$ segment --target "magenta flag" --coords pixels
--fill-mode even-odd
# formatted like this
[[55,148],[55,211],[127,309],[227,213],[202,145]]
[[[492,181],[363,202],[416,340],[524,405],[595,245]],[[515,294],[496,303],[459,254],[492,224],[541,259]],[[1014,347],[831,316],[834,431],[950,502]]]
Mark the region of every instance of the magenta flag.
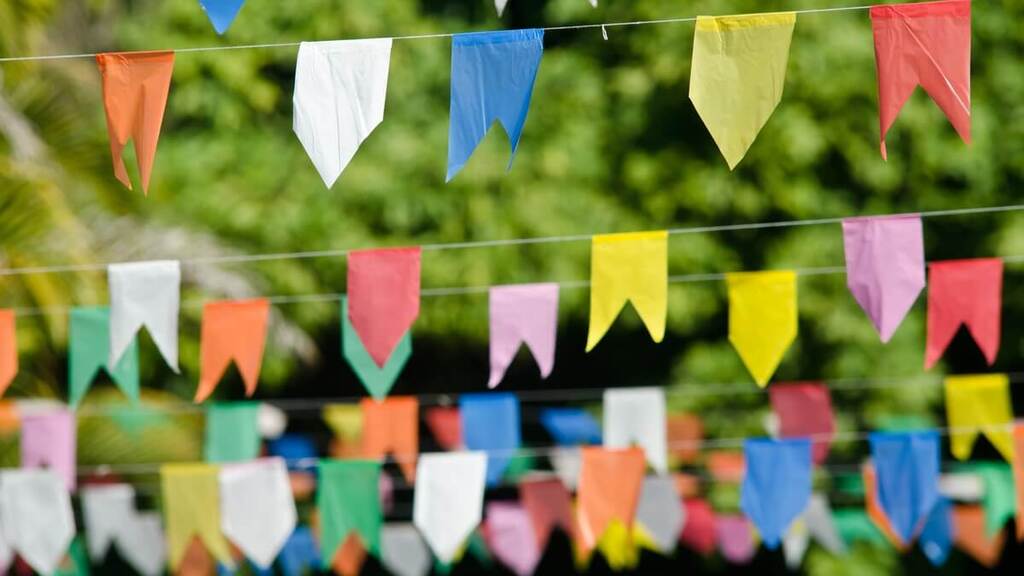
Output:
[[76,484],[76,419],[71,411],[61,408],[48,408],[22,415],[20,448],[22,468],[48,468],[63,480],[69,491],[74,491]]
[[779,436],[783,438],[812,437],[813,443],[813,459],[816,465],[822,463],[827,456],[831,439],[835,432],[835,426],[829,391],[824,383],[803,382],[797,383],[774,384],[769,389],[771,405],[780,425]]
[[492,502],[487,505],[487,516],[484,533],[486,541],[490,549],[498,559],[518,576],[530,576],[539,562],[541,553],[533,528],[531,518],[522,505],[505,502]]
[[756,552],[756,547],[753,536],[752,527],[748,519],[740,515],[717,516],[716,523],[721,554],[729,563],[742,565],[751,562]]
[[495,286],[490,291],[490,375],[488,385],[492,389],[498,386],[522,343],[526,344],[540,368],[541,375],[544,379],[551,373],[554,364],[558,313],[558,285],[554,283]]

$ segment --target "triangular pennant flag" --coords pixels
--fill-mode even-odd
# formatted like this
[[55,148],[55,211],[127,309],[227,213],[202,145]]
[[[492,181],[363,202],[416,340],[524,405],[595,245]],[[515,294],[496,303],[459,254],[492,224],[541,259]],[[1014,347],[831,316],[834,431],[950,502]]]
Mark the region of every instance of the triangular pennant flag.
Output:
[[601,444],[602,434],[600,425],[589,412],[580,408],[546,408],[541,411],[540,418],[542,424],[546,430],[554,439],[559,446],[573,446],[583,444]]
[[1016,536],[1018,542],[1024,541],[1024,422],[1019,421],[1014,423],[1013,428],[1013,439],[1014,453],[1015,457],[1011,460],[1015,487],[1016,499]]
[[721,515],[716,518],[717,535],[720,551],[727,562],[737,565],[744,565],[749,563],[753,558],[756,552],[756,545],[751,525],[748,519],[739,515]]
[[352,159],[361,144],[383,120],[388,80],[392,42],[390,38],[319,42],[301,42],[296,67],[293,101],[293,129],[327,187],[331,188]]
[[425,454],[419,459],[414,497],[414,523],[440,562],[449,565],[475,528],[480,524],[481,519],[487,467],[487,458],[484,452],[457,452],[438,454]]
[[636,523],[651,540],[657,550],[669,555],[674,550],[685,522],[685,508],[676,489],[675,480],[669,476],[649,476],[644,479],[636,512]]
[[987,535],[985,529],[986,519],[984,510],[981,506],[973,505],[958,505],[953,507],[954,542],[956,546],[972,557],[983,566],[990,569],[995,567],[999,562],[1005,541],[1005,532],[1001,531],[992,536]]
[[489,295],[490,334],[490,373],[488,385],[492,389],[498,386],[521,345],[525,343],[536,360],[543,378],[547,378],[553,369],[555,353],[558,313],[559,284],[549,283],[491,287]]
[[577,496],[577,517],[579,529],[578,537],[580,548],[586,551],[593,550],[609,525],[616,520],[627,526],[632,526],[644,477],[644,455],[642,450],[637,448],[614,450],[599,448],[582,448],[582,465]]
[[872,458],[876,472],[879,503],[889,519],[897,536],[905,542],[911,542],[917,535],[938,497],[938,484],[940,451],[938,434],[934,431],[872,433],[869,438]]
[[15,314],[13,310],[3,309],[0,313],[0,397],[4,394],[12,382],[18,371],[18,361]]
[[418,412],[419,404],[416,397],[393,397],[380,402],[370,399],[363,400],[360,404],[363,415],[362,456],[366,458],[381,459],[391,453],[402,471],[405,478],[411,485],[415,480],[416,463],[418,451],[418,435],[419,425]]
[[1003,261],[997,258],[943,261],[930,264],[928,299],[928,311],[925,368],[931,368],[942,356],[955,335],[961,324],[965,325],[976,342],[990,365],[994,362],[999,349],[1000,340],[1003,273]]
[[812,465],[811,442],[806,439],[773,440],[767,439],[751,439],[744,443],[746,470],[743,482],[740,505],[743,511],[755,524],[767,548],[776,549],[790,525],[807,507],[811,494],[811,471]]
[[364,546],[371,554],[378,555],[380,551],[380,531],[383,519],[379,496],[379,488],[381,465],[376,461],[334,460],[322,460],[319,465],[320,477],[317,503],[321,524],[321,552],[323,567],[330,568],[338,551],[350,534],[357,534]]
[[230,403],[215,403],[206,409],[206,419],[204,449],[205,459],[209,462],[235,462],[251,460],[259,456],[261,441],[259,427],[260,404],[256,402],[234,402]]
[[519,401],[516,395],[509,393],[493,393],[489,394],[465,394],[460,397],[460,410],[462,421],[462,432],[466,447],[470,450],[484,451],[488,454],[487,469],[487,484],[492,485],[499,483],[521,442]]
[[921,218],[915,215],[844,219],[842,223],[847,281],[847,286],[863,310],[867,313],[883,342],[888,342],[918,297],[925,285],[925,261]]
[[348,310],[350,320],[366,349],[377,365],[383,368],[402,338],[406,335],[419,314],[420,302],[420,289],[421,251],[419,247],[353,251],[348,254],[347,284],[348,288]]
[[102,78],[102,89],[115,175],[127,188],[132,189],[132,184],[124,163],[123,152],[130,138],[134,143],[143,193],[148,193],[149,183],[170,86],[174,61],[174,52],[149,51],[143,52],[98,54],[96,58]]
[[731,169],[738,165],[780,101],[783,91],[792,35],[796,20],[795,12],[717,17],[697,16],[691,65],[689,97]]
[[442,449],[452,451],[461,449],[463,444],[461,417],[458,407],[434,407],[426,410],[425,417],[426,424],[435,440]]
[[667,286],[668,280],[667,231],[652,232],[600,235],[592,237],[590,318],[586,351],[592,350],[604,336],[627,302],[631,302],[655,342],[661,342],[664,336],[667,311]]
[[341,297],[342,346],[342,354],[367,391],[376,399],[380,400],[385,398],[401,373],[412,354],[411,334],[408,330],[401,338],[383,367],[378,366],[365,348],[348,315],[347,297]]
[[541,552],[538,547],[530,517],[527,511],[520,504],[501,502],[491,502],[487,506],[484,536],[489,548],[496,558],[518,576],[531,576],[540,560]]
[[278,561],[280,567],[285,576],[300,576],[318,568],[321,564],[321,559],[316,540],[308,527],[300,526],[293,533],[287,541],[279,556]]
[[686,522],[680,535],[680,543],[704,555],[709,555],[716,549],[718,534],[716,524],[716,517],[712,508],[704,499],[688,499],[684,502]]
[[156,576],[162,573],[166,557],[161,519],[157,513],[141,514],[136,511],[134,488],[127,484],[85,486],[80,491],[89,555],[94,562],[103,562],[112,544],[124,560],[144,576]]
[[126,351],[116,365],[110,363],[110,309],[99,307],[89,308],[73,308],[70,313],[69,343],[68,348],[69,402],[73,407],[79,404],[91,386],[93,380],[101,369],[106,371],[110,378],[124,394],[134,401],[139,399],[139,366],[137,340],[133,337]]
[[932,564],[937,567],[944,564],[953,543],[954,532],[952,510],[949,500],[944,497],[939,497],[932,509],[922,530],[919,543],[922,551]]
[[704,436],[703,422],[696,414],[679,413],[669,415],[667,422],[667,439],[670,454],[681,463],[692,463],[699,457]]
[[245,556],[259,568],[269,569],[297,526],[297,515],[286,465],[281,458],[271,458],[221,467],[219,474],[221,501],[221,527],[224,535],[243,552]]
[[63,560],[74,537],[76,529],[69,493],[64,480],[49,470],[5,470],[0,475],[0,518],[2,522],[2,540],[37,573],[48,575],[55,572]]
[[519,483],[519,496],[523,507],[530,516],[534,535],[537,540],[537,547],[542,553],[547,547],[552,530],[559,527],[571,540],[576,534],[573,512],[572,496],[564,484],[556,478],[541,476],[527,479]]
[[726,275],[729,305],[729,339],[758,385],[762,387],[767,385],[786,352],[797,336],[797,295],[796,274],[790,270],[746,273],[731,273]]
[[655,471],[661,474],[667,472],[667,437],[665,396],[662,388],[606,389],[603,396],[604,412],[604,446],[610,448],[625,448],[635,444],[643,449],[647,460]]
[[200,5],[206,13],[210,21],[219,35],[223,35],[231,25],[240,10],[244,4],[245,0],[199,0]]
[[169,561],[172,570],[177,570],[182,563],[193,538],[197,538],[218,562],[230,567],[235,565],[227,542],[221,529],[221,512],[218,466],[203,464],[165,464],[160,468],[161,488],[166,525]]
[[20,447],[22,468],[49,468],[63,480],[68,491],[73,491],[76,486],[77,469],[76,458],[76,438],[77,424],[75,414],[63,408],[54,408],[21,415],[21,434]]
[[164,359],[174,372],[178,373],[178,318],[180,302],[180,264],[176,261],[153,261],[109,265],[108,278],[110,297],[110,355],[107,366],[116,366],[133,342],[140,328],[146,327]]
[[803,437],[812,437],[814,462],[821,465],[827,456],[831,439],[836,432],[829,391],[824,383],[804,382],[797,383],[774,384],[769,389],[770,398],[774,414],[778,417],[780,426],[779,435],[784,438]]
[[1002,374],[990,374],[986,375],[950,376],[944,379],[947,417],[951,436],[951,451],[958,460],[967,460],[978,434],[983,433],[1008,462],[1012,462],[1014,454],[1011,426],[1013,421],[1013,415],[1008,376]]
[[258,383],[264,352],[270,307],[269,300],[261,299],[213,302],[204,304],[200,340],[200,379],[195,398],[196,403],[203,402],[212,394],[230,363],[234,361],[245,384],[246,396],[251,397],[255,392]]
[[517,150],[529,107],[534,85],[542,57],[544,32],[541,28],[505,31],[457,34],[452,38],[449,145],[446,181],[451,181],[464,166],[494,121],[500,121],[509,139],[511,147],[509,170]]
[[919,84],[942,110],[964,142],[970,143],[971,107],[970,83],[971,33],[970,0],[942,0],[934,2],[874,6],[870,9],[878,74],[881,154],[887,158],[886,136],[904,105]]
[[431,565],[430,553],[415,526],[411,524],[388,524],[383,527],[381,534],[382,562],[387,569],[397,576],[425,576],[429,573]]

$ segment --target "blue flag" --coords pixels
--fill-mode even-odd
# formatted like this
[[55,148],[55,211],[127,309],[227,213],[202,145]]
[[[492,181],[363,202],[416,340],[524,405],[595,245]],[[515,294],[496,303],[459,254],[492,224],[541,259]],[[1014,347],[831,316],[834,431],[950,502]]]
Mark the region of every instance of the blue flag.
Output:
[[511,142],[510,168],[515,155],[528,110],[543,51],[543,29],[530,29],[498,32],[459,34],[453,36],[451,78],[449,147],[447,177],[448,182],[461,170],[494,121],[500,121]]
[[315,470],[318,457],[316,446],[311,438],[297,434],[285,434],[268,443],[268,451],[270,456],[276,456],[285,460],[289,471],[311,471]]
[[812,445],[809,439],[794,438],[785,440],[757,439],[747,440],[744,444],[746,470],[741,491],[741,509],[755,525],[761,535],[766,548],[776,549],[791,523],[804,511],[810,500],[812,485]]
[[314,571],[320,566],[321,560],[317,545],[309,528],[300,525],[292,534],[279,554],[278,562],[283,573],[287,576],[299,576]]
[[945,498],[940,496],[934,504],[922,531],[919,544],[923,553],[935,567],[939,567],[945,563],[953,543],[955,528],[953,524],[952,511],[949,501]]
[[909,432],[873,432],[869,437],[872,458],[876,473],[879,504],[890,520],[894,532],[905,542],[911,542],[939,497],[938,488],[940,449],[938,432],[932,430]]
[[581,408],[549,408],[542,410],[540,417],[542,424],[558,445],[565,446],[570,446],[601,443],[602,437],[600,425],[591,414]]
[[218,34],[224,34],[230,26],[246,0],[198,0]]
[[492,393],[490,394],[466,394],[461,396],[460,409],[464,442],[468,450],[488,452],[487,474],[487,483],[492,486],[500,481],[504,472],[520,445],[520,415],[518,399],[513,393]]

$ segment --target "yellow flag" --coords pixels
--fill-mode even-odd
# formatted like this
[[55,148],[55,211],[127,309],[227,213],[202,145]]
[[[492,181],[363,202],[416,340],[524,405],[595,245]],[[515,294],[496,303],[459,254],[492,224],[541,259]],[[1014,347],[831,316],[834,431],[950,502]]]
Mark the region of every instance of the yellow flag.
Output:
[[798,330],[796,273],[791,271],[771,271],[770,272],[732,273],[726,275],[729,304],[729,339],[758,385],[762,387],[766,386],[785,353],[795,339]]
[[594,236],[592,240],[591,283],[591,304],[587,351],[592,350],[603,337],[627,301],[632,303],[654,341],[661,342],[664,336],[667,308],[667,231],[632,233]]
[[221,531],[221,521],[219,495],[218,467],[206,464],[169,464],[161,467],[160,472],[169,557],[172,572],[177,571],[193,537],[197,536],[212,556],[225,566],[235,567],[228,543]]
[[363,420],[362,410],[358,404],[331,404],[324,407],[322,411],[322,417],[337,439],[347,444],[355,444],[359,442],[362,434]]
[[620,520],[612,520],[599,540],[596,548],[601,551],[612,570],[617,571],[635,568],[639,561],[639,546],[630,530]]
[[795,12],[717,17],[698,16],[693,46],[689,94],[691,100],[731,169],[739,163],[780,101],[782,96],[792,34],[796,19]]
[[[1008,462],[1012,462],[1014,455],[1013,434],[1011,428],[1013,416],[1008,377],[1002,374],[951,376],[944,379],[948,424],[951,429],[951,451],[958,460],[968,459],[979,432],[984,433],[993,445]],[[995,428],[985,429],[987,425]]]

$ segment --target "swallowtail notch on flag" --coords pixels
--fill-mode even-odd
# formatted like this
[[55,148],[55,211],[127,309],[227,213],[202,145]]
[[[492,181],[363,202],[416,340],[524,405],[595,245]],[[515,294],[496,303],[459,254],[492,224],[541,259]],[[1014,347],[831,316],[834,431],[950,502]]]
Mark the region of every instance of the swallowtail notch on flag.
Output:
[[319,464],[319,484],[317,503],[321,524],[321,547],[322,567],[330,569],[336,558],[343,550],[346,541],[352,533],[358,536],[363,547],[373,555],[380,555],[380,533],[383,519],[379,495],[381,464],[377,461],[355,460],[322,460]]
[[644,476],[645,462],[643,451],[638,448],[610,449],[591,447],[582,449],[583,458],[577,494],[578,539],[580,548],[588,552],[594,549],[609,526],[616,521],[625,526],[632,526],[638,504]]
[[948,376],[944,381],[948,426],[953,430],[950,434],[951,451],[958,460],[967,460],[979,433],[984,435],[1008,462],[1013,462],[1014,455],[1012,429],[1013,414],[1008,377],[1004,374]]
[[362,412],[362,457],[369,459],[384,459],[389,453],[393,456],[406,479],[410,484],[414,483],[418,450],[418,438],[419,424],[418,411],[419,405],[417,397],[392,397],[380,401],[373,399],[365,399],[360,402],[360,408]]
[[234,362],[244,382],[246,397],[252,397],[258,384],[264,352],[270,306],[269,299],[258,298],[247,300],[210,302],[204,305],[200,341],[200,379],[195,398],[196,403],[202,402],[212,394],[231,362]]
[[230,568],[236,566],[229,545],[222,531],[221,520],[220,489],[217,466],[202,464],[164,464],[160,470],[161,493],[166,524],[169,565],[174,572],[183,562],[192,542],[195,537],[217,561]]
[[108,267],[108,281],[110,297],[110,354],[108,366],[116,366],[133,342],[140,328],[146,327],[158,349],[168,365],[174,372],[178,373],[178,317],[180,302],[180,265],[178,261],[150,261],[119,264],[113,264]]
[[488,388],[497,387],[522,344],[526,345],[536,360],[543,378],[547,378],[553,369],[557,330],[559,286],[555,283],[494,286],[489,291],[490,338],[490,373]]
[[934,262],[929,265],[927,330],[925,362],[925,369],[931,368],[942,356],[962,324],[966,327],[983,353],[989,365],[994,363],[1000,346],[1001,326],[1001,309],[1004,265],[1000,258],[985,258]]
[[105,371],[117,387],[132,401],[138,401],[140,392],[138,350],[137,339],[133,338],[128,348],[116,365],[110,364],[110,336],[109,332],[110,314],[108,307],[76,307],[70,311],[69,325],[68,364],[69,390],[69,404],[74,407],[78,405],[89,390],[93,381],[101,370]]

